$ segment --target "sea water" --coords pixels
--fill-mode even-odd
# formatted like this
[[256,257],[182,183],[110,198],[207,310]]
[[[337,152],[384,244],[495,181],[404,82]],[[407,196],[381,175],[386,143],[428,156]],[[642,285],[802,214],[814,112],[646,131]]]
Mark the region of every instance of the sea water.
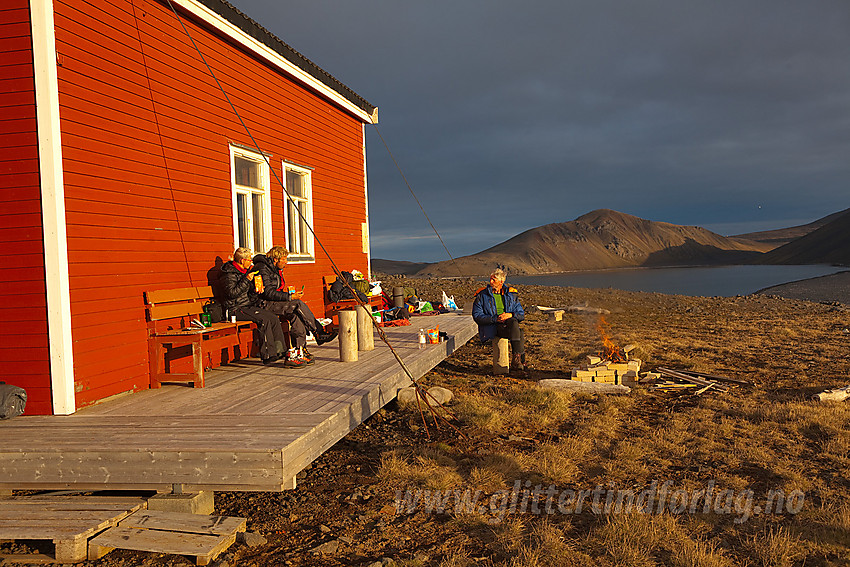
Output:
[[589,288],[610,288],[631,291],[639,291],[696,296],[724,296],[747,295],[768,287],[794,281],[827,275],[843,271],[848,268],[826,265],[736,265],[730,266],[614,269],[610,270],[577,272],[531,276],[509,276],[508,281],[512,284],[540,285]]

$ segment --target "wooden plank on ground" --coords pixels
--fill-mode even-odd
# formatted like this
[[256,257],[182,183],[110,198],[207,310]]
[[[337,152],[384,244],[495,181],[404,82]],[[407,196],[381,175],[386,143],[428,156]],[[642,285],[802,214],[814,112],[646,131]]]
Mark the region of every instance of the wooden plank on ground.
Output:
[[56,564],[56,559],[48,555],[38,553],[28,554],[9,553],[7,554],[0,554],[0,565],[10,564],[8,565],[17,564],[29,565],[36,564]]
[[96,522],[115,516],[116,510],[49,510],[27,509],[0,509],[0,526],[28,522],[36,524],[54,521],[60,521],[67,525],[72,523],[77,524]]
[[187,533],[172,531],[153,530],[119,526],[110,529],[90,540],[89,546],[96,548],[117,548],[130,550],[193,556],[200,565],[206,565],[224,550],[234,543],[236,539],[235,532],[227,535],[214,535]]
[[216,535],[222,535],[245,531],[247,519],[239,517],[215,516],[147,510],[141,510],[122,520],[119,525],[123,527],[177,531],[189,533]]

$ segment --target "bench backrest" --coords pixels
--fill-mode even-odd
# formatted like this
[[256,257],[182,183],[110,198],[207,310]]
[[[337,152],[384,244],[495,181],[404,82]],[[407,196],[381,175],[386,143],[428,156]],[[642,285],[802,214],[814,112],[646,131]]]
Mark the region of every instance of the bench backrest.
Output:
[[158,321],[186,317],[197,317],[203,310],[203,306],[213,298],[212,288],[208,286],[150,291],[145,292],[146,305],[149,321]]

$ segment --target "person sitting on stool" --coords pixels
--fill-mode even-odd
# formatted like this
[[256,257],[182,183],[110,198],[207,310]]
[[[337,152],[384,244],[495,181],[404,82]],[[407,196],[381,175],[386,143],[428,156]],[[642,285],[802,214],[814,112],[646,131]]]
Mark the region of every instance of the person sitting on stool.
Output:
[[525,317],[524,310],[518,298],[518,293],[515,288],[505,286],[506,272],[498,267],[491,275],[489,285],[477,291],[474,300],[472,312],[473,319],[478,325],[480,341],[487,344],[496,337],[510,339],[512,353],[511,368],[521,370],[528,370],[525,362],[524,335],[523,331],[519,324]]

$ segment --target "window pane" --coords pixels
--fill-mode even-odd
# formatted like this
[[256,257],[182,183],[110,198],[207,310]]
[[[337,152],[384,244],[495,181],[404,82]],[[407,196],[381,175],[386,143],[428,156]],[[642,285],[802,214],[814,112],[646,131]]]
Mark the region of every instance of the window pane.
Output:
[[260,188],[260,163],[237,156],[234,156],[235,164],[235,180],[236,184],[255,188]]
[[292,253],[300,253],[299,246],[298,234],[299,218],[295,207],[289,200],[287,203],[288,239],[291,254]]
[[264,194],[252,194],[253,232],[253,251],[256,253],[262,253],[265,251],[264,240],[264,208],[263,204],[264,198]]
[[304,175],[292,170],[286,170],[286,185],[287,191],[291,196],[301,198],[306,198],[306,190],[304,180],[306,175]]
[[237,231],[238,247],[249,247],[248,234],[247,203],[247,195],[243,194],[237,194],[236,197],[237,221]]
[[[307,226],[306,220],[300,220],[300,247],[299,252],[305,254],[309,253],[308,240],[311,234]],[[298,203],[303,219],[307,219],[307,203],[302,201]]]

